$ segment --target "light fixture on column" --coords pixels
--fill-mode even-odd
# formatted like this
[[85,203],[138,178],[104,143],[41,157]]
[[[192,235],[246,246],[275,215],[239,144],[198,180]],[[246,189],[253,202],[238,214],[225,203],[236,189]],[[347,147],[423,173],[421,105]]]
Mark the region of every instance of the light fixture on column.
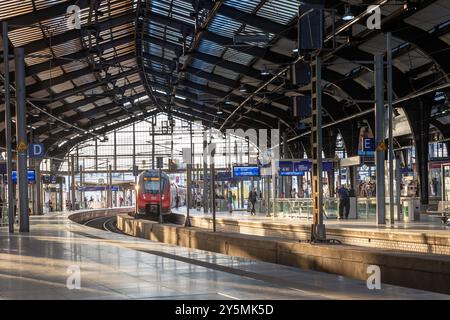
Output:
[[342,15],[342,20],[345,21],[349,21],[355,18],[354,17],[354,16],[349,5],[346,5],[345,8],[345,12],[343,16]]
[[261,75],[266,76],[266,75],[270,75],[270,73],[267,68],[263,68],[265,69],[261,70]]

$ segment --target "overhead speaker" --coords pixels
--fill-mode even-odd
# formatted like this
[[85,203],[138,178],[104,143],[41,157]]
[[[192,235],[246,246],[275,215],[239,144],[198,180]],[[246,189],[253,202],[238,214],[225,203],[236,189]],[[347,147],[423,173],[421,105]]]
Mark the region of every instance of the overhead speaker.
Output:
[[311,68],[309,64],[307,63],[298,63],[294,65],[293,65],[291,70],[292,74],[292,80],[293,84],[301,86],[310,84],[311,82]]
[[320,49],[322,49],[323,45],[324,37],[324,7],[322,1],[311,1],[311,3],[306,4],[301,4],[299,7],[298,36],[299,51],[310,51]]
[[293,116],[297,118],[301,118],[301,119],[310,117],[312,116],[311,101],[311,97],[309,96],[296,96],[294,97],[293,98]]

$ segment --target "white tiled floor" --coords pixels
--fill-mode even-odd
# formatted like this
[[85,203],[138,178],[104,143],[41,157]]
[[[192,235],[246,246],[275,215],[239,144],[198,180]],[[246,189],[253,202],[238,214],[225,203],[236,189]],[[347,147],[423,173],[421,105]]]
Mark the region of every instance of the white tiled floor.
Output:
[[[382,285],[382,290],[368,290],[364,281],[358,281],[334,275],[266,263],[247,259],[230,257],[225,255],[173,246],[106,232],[79,225],[68,220],[65,214],[55,214],[51,216],[31,217],[31,234],[8,234],[6,228],[0,228],[0,299],[7,299],[449,299],[449,296],[386,285]],[[81,290],[70,290],[66,287],[67,267],[76,266],[81,269]]]

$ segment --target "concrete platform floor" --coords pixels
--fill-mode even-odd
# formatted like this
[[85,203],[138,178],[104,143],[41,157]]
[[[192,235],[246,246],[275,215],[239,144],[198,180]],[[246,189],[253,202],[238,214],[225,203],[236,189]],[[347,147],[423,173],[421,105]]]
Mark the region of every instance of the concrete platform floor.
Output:
[[[283,266],[203,251],[184,248],[150,241],[90,228],[70,221],[67,213],[55,213],[31,218],[31,232],[27,234],[16,233],[10,236],[5,227],[0,228],[0,299],[7,299],[371,299],[450,299],[450,296],[382,284],[381,290],[368,290],[365,281],[352,280],[341,276]],[[69,290],[66,284],[69,276],[68,270],[80,270],[80,289]]]

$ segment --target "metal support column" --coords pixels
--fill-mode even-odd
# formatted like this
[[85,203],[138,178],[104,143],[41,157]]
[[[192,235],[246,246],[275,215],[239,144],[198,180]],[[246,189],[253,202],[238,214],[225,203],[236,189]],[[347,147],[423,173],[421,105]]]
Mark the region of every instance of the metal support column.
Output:
[[[288,155],[287,140],[288,142],[287,136],[287,132],[285,129],[282,133],[283,143],[283,159],[289,159]],[[289,186],[288,177],[283,177],[285,176],[281,177],[282,181],[282,189],[286,198],[290,197],[290,191],[291,191],[288,186]]]
[[[83,204],[84,206],[84,199],[83,182],[83,166],[81,165],[79,165],[79,178],[80,196],[80,210],[82,207]],[[86,209],[85,207],[84,209]]]
[[397,216],[397,221],[400,222],[401,220],[401,213],[402,215],[400,196],[401,198],[401,189],[400,191],[401,186],[400,181],[401,183],[401,174],[400,161],[399,157],[395,157],[395,165],[396,185],[396,196]]
[[112,208],[113,207],[112,190],[112,165],[109,165],[108,168],[108,191],[107,195],[108,199],[108,208]]
[[313,224],[311,230],[311,241],[322,241],[326,240],[326,233],[325,226],[323,223],[323,207],[322,154],[322,109],[321,66],[322,64],[321,57],[317,57],[311,67],[311,92],[312,114],[311,136],[312,158],[312,166],[311,170],[312,176],[312,184]]
[[207,147],[207,137],[206,132],[204,129],[203,136],[203,187],[203,209],[204,213],[208,213],[208,187],[207,170],[208,172],[207,165],[207,151],[206,153]]
[[385,136],[384,125],[385,118],[384,95],[384,58],[382,54],[375,55],[375,106],[375,130],[376,152],[376,204],[377,216],[376,220],[377,224],[382,225],[386,224],[385,219],[385,168],[384,163],[385,159],[384,140]]
[[162,206],[162,194],[163,190],[162,185],[162,169],[163,168],[159,167],[159,203],[159,211],[158,220],[161,225],[163,223]]
[[13,168],[12,163],[12,153],[11,138],[12,138],[10,100],[10,91],[9,68],[9,49],[8,26],[7,22],[3,22],[2,25],[3,53],[3,61],[4,73],[5,103],[4,101],[5,109],[5,131],[6,153],[7,160],[6,164],[7,168],[7,177],[8,198],[7,202],[8,206],[8,218],[9,232],[12,233],[14,232],[14,214],[15,208],[14,185],[12,181],[12,172]]
[[20,232],[29,232],[29,213],[28,192],[27,161],[27,156],[28,146],[27,148],[26,115],[25,69],[24,54],[24,48],[14,48],[15,58],[15,74],[16,96],[16,126],[17,148],[17,179],[18,177],[19,202]]
[[[134,179],[134,190],[135,196],[136,198],[137,192],[137,181],[138,169],[136,166],[136,140],[135,123],[133,123],[132,128],[132,136],[133,134],[132,141],[132,163],[133,167],[132,167]],[[135,215],[137,215],[138,211],[137,202],[135,198]]]
[[392,43],[391,45],[392,35],[390,31],[387,34],[387,95],[388,105],[389,127],[388,138],[389,172],[389,197],[390,219],[390,224],[393,225],[394,223],[394,159],[393,132],[393,118],[394,116],[392,102],[393,98],[393,94],[392,71]]
[[117,132],[115,129],[114,132],[113,136],[114,142],[114,159],[113,157],[114,170],[117,171]]
[[98,140],[96,137],[95,142],[95,146],[94,161],[94,165],[95,171],[98,171]]
[[211,204],[213,220],[213,232],[216,232],[216,205],[215,201],[216,197],[215,186],[215,176],[214,178],[215,173],[214,160],[215,159],[211,158],[210,165],[210,169],[211,193]]
[[70,166],[71,180],[71,198],[72,208],[70,209],[74,210],[76,209],[76,205],[75,188],[75,158],[73,154],[72,154],[70,159],[70,163],[71,167]]
[[185,227],[189,227],[191,226],[190,219],[190,210],[192,203],[192,168],[193,168],[192,164],[188,163],[187,165],[186,163],[187,177],[187,189],[186,210],[186,214]]
[[156,120],[154,115],[152,118],[152,170],[156,169],[155,168],[155,132]]
[[[240,202],[240,208],[244,208],[244,183],[242,179],[240,182],[239,194],[240,192],[240,199],[239,204]],[[239,162],[242,166],[243,164],[243,145],[241,141],[240,145],[239,160]]]
[[63,184],[61,181],[59,184],[59,194],[60,202],[59,200],[60,204],[60,211],[63,211],[64,210],[63,205]]
[[35,174],[36,178],[35,185],[35,197],[34,210],[33,210],[35,215],[43,215],[42,188],[41,173],[40,168],[41,160],[39,159],[35,159]]

